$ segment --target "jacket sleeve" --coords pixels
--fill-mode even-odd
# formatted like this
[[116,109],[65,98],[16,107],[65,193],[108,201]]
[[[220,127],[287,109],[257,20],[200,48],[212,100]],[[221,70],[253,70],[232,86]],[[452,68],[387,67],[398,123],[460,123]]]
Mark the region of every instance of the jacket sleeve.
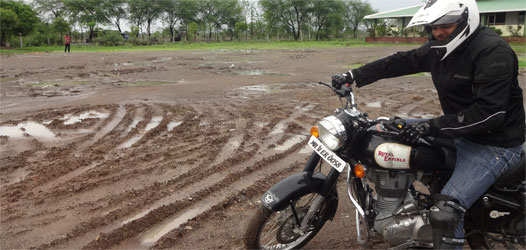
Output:
[[353,76],[356,82],[356,87],[361,87],[382,79],[429,71],[428,55],[429,49],[428,42],[419,48],[403,52],[399,52],[387,57],[375,61],[358,68],[352,70]]
[[517,61],[508,47],[496,44],[498,45],[487,48],[480,52],[473,62],[475,66],[473,78],[472,89],[474,97],[474,101],[472,105],[466,109],[455,114],[448,114],[431,120],[431,125],[439,137],[453,137],[474,135],[497,132],[501,130],[505,120],[509,100],[513,81],[513,77],[514,67],[517,67]]

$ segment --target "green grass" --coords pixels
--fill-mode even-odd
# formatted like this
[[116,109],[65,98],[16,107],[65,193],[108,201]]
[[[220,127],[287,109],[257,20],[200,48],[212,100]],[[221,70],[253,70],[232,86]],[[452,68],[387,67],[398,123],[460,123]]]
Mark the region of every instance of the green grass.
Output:
[[360,63],[356,64],[345,66],[346,68],[351,69],[357,68],[366,65],[363,63]]
[[[420,72],[422,73],[418,73],[409,75],[410,76],[426,76],[426,72]],[[429,74],[428,72],[427,74]]]
[[130,82],[125,84],[125,85],[130,86],[147,86],[160,85],[173,84],[173,82],[167,81],[137,81],[133,82]]
[[[72,52],[106,52],[129,51],[151,51],[174,50],[247,50],[276,49],[327,48],[355,47],[368,46],[397,46],[405,44],[390,44],[386,43],[378,44],[367,43],[362,40],[339,40],[337,41],[275,41],[267,42],[263,41],[247,42],[211,42],[189,43],[185,42],[158,44],[159,45],[137,46],[130,45],[118,46],[77,45],[74,42],[71,47]],[[7,54],[19,53],[52,52],[64,52],[64,46],[41,46],[39,47],[28,47],[21,49],[1,49],[0,53]]]
[[13,77],[0,77],[0,82],[5,82],[14,81],[18,79],[19,78]]
[[510,44],[512,48],[515,52],[516,53],[522,53],[522,54],[526,53],[526,44],[518,43],[512,43]]
[[30,84],[31,86],[36,87],[56,86],[69,86],[82,85],[92,83],[92,81],[84,80],[72,81],[74,80],[63,80],[55,81],[51,80],[49,81],[45,81],[37,83]]
[[517,55],[519,64],[519,68],[526,68],[526,44],[520,43],[511,43],[511,46]]
[[[398,46],[408,45],[417,46],[414,44],[374,43],[367,43],[362,40],[337,40],[335,41],[272,41],[268,42],[264,41],[236,42],[212,42],[208,43],[204,42],[194,43],[183,42],[162,44],[145,46],[135,46],[131,45],[119,46],[110,46],[82,45],[72,44],[72,49],[73,53],[78,52],[98,52],[141,51],[185,50],[260,50],[283,49],[305,49],[328,48],[361,47],[375,47]],[[39,47],[27,47],[23,49],[0,49],[0,54],[6,55],[20,53],[37,53],[41,52],[62,53],[65,48],[62,46],[43,46]],[[517,53],[520,68],[526,68],[526,44],[518,43],[511,43],[513,50]],[[360,64],[355,64],[346,68],[353,68],[361,66]]]

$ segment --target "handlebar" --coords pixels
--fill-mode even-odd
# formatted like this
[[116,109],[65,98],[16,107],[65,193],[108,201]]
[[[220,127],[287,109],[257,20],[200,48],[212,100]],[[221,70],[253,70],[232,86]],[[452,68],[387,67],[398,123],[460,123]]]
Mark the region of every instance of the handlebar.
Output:
[[[339,89],[335,88],[328,84],[323,82],[319,82],[318,84],[328,87],[341,98],[345,98],[347,101],[345,105],[345,109],[347,109],[350,103],[350,108],[357,111],[357,104],[356,104],[352,86],[349,84],[342,85]],[[401,129],[407,125],[405,120],[398,117],[395,117],[391,125],[387,126],[390,131],[383,131],[385,132],[389,132],[395,135],[400,135]],[[423,144],[431,147],[435,139],[429,136],[427,137],[418,139],[417,144]]]
[[[383,125],[387,130],[388,131],[383,131],[394,135],[399,136],[404,128],[408,125],[407,121],[406,120],[399,117],[395,117],[392,119],[390,119],[385,122],[382,123]],[[432,146],[434,142],[435,138],[430,136],[427,136],[423,138],[419,138],[416,143],[417,144],[423,144],[428,146]]]
[[320,85],[323,85],[329,87],[335,93],[340,97],[344,97],[347,101],[345,108],[349,108],[348,107],[350,103],[350,108],[354,110],[357,110],[357,106],[351,85],[347,84],[341,86],[339,89],[335,88],[328,84],[323,82],[319,82]]

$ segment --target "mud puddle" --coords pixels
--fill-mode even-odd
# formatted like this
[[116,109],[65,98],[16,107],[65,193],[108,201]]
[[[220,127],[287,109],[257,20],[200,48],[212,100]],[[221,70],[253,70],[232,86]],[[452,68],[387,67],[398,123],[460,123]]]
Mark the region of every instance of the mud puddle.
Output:
[[140,241],[141,245],[145,246],[145,248],[149,247],[156,243],[159,239],[168,233],[177,228],[181,225],[189,220],[210,209],[214,204],[208,204],[202,205],[202,204],[198,206],[190,209],[185,212],[179,216],[173,218],[169,218],[164,222],[160,225],[146,232],[144,236],[140,237]]
[[62,118],[60,119],[64,121],[63,124],[66,125],[71,125],[77,123],[79,123],[86,119],[106,119],[109,115],[109,113],[102,112],[96,111],[88,111],[78,115],[68,114]]
[[45,126],[41,124],[36,122],[29,121],[27,122],[23,122],[18,124],[14,126],[0,126],[0,136],[5,136],[16,139],[28,137],[34,137],[38,139],[47,140],[52,140],[57,136],[52,131]]
[[282,144],[274,148],[277,151],[285,151],[289,149],[299,143],[300,143],[306,139],[308,137],[305,135],[296,135],[291,138],[287,140]]

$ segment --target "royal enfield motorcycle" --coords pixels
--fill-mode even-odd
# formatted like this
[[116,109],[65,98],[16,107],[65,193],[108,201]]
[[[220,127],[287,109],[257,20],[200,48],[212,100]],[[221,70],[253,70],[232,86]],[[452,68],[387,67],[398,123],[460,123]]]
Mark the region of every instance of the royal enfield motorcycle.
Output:
[[[320,82],[334,91],[340,98],[344,98],[343,107],[336,110],[334,114],[324,118],[311,129],[311,137],[307,144],[314,150],[302,172],[294,174],[280,181],[261,196],[262,206],[250,221],[245,237],[245,247],[249,249],[293,249],[300,248],[310,241],[328,221],[334,218],[338,205],[337,181],[343,172],[347,175],[347,194],[355,208],[357,242],[365,247],[370,238],[380,236],[393,249],[416,248],[433,248],[432,228],[429,219],[429,212],[433,204],[432,194],[438,194],[453,172],[456,156],[453,148],[436,145],[432,138],[426,138],[413,145],[407,145],[400,139],[400,132],[407,122],[402,119],[381,117],[374,120],[358,110],[351,86],[344,86],[340,89],[334,89],[330,85]],[[465,236],[472,249],[492,249],[496,244],[509,248],[525,244],[525,210],[526,190],[524,150],[520,162],[497,180],[465,214]],[[332,167],[326,175],[319,170],[323,163]]]

